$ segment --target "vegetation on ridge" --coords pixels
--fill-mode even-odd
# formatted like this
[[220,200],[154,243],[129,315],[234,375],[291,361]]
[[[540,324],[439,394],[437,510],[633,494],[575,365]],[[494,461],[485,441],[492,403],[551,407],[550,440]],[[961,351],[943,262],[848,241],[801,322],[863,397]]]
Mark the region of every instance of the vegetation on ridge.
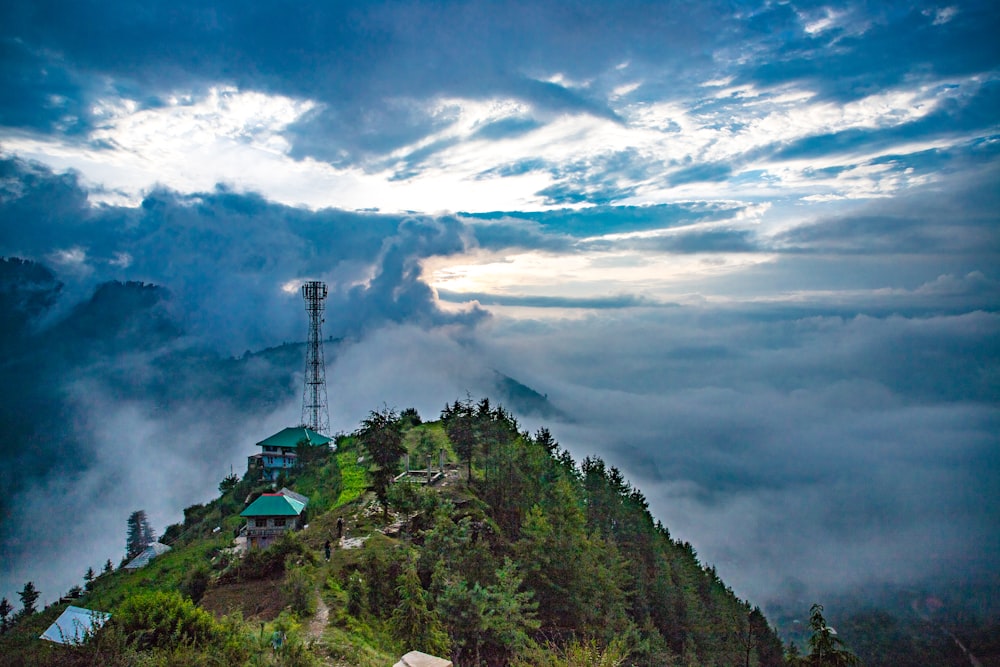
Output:
[[[268,486],[251,477],[223,480],[219,499],[186,508],[184,523],[166,528],[163,539],[175,547],[137,572],[114,571],[94,577],[77,605],[113,612],[112,618],[89,644],[76,648],[51,645],[35,639],[65,606],[61,603],[23,620],[0,640],[0,649],[15,665],[85,664],[98,658],[105,664],[388,665],[409,649],[447,656],[458,665],[705,665],[784,666],[783,646],[758,609],[737,598],[712,567],[701,565],[691,544],[678,541],[650,513],[645,498],[616,469],[593,457],[577,464],[546,429],[523,433],[511,413],[485,399],[446,405],[439,422],[422,423],[415,411],[375,410],[354,435],[338,437],[336,454],[325,448],[303,452],[304,465],[279,483],[310,497],[308,529],[241,557],[229,549],[244,504]],[[433,487],[411,482],[390,483],[407,451],[420,466],[442,449],[449,464],[444,478]],[[328,562],[323,549],[327,540],[336,544]],[[337,541],[338,519],[343,520],[345,540]]]

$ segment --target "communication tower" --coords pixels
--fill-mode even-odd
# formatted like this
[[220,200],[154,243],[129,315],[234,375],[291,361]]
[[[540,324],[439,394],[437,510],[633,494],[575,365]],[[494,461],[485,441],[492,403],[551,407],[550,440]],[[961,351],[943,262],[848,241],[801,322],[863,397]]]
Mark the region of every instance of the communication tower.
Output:
[[328,408],[322,333],[324,302],[327,296],[327,285],[319,281],[308,281],[302,285],[302,293],[309,318],[309,335],[306,354],[302,418],[303,425],[321,434],[329,434],[329,413]]

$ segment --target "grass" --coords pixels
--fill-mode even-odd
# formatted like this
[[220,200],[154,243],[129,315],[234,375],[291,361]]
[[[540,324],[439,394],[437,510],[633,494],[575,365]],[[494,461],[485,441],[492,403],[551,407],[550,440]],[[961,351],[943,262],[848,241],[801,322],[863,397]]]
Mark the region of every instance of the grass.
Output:
[[[148,591],[185,591],[195,570],[207,571],[213,580],[204,594],[203,603],[221,622],[239,625],[241,632],[271,633],[271,627],[279,623],[288,603],[285,576],[229,584],[215,579],[228,561],[222,550],[231,546],[234,532],[245,522],[239,515],[246,495],[270,487],[250,474],[234,489],[209,502],[186,508],[185,523],[172,526],[166,541],[174,547],[134,573],[122,569],[96,577],[85,596],[74,603],[91,609],[115,612],[125,600]],[[322,561],[323,543],[335,535],[337,518],[345,519],[345,536],[369,536],[382,522],[381,513],[372,508],[367,463],[357,461],[364,452],[351,436],[340,439],[338,451],[314,467],[299,472],[287,485],[310,498],[310,527],[295,536],[318,562],[316,569],[317,580],[326,584],[321,594],[331,603],[331,622],[325,629],[316,649],[339,662],[361,667],[392,664],[398,656],[385,652],[394,642],[379,622],[370,625],[344,614],[346,595],[341,588],[343,575],[357,567],[364,549],[336,549],[329,564]],[[13,654],[25,657],[19,664],[60,664],[59,648],[36,639],[66,605],[56,605],[30,618],[0,640],[0,657],[13,648]],[[406,445],[413,447],[422,439],[433,441],[436,449],[445,448],[447,459],[455,460],[441,424],[426,424],[408,430]],[[376,533],[368,549],[390,549],[396,541]]]
[[342,474],[339,458],[335,455],[329,457],[326,463],[314,469],[299,472],[295,477],[293,482],[289,482],[298,493],[307,496],[310,500],[308,511],[313,515],[319,515],[336,505],[342,488]]
[[355,667],[384,667],[395,663],[398,659],[398,655],[387,653],[379,648],[390,642],[389,637],[374,631],[370,625],[356,622],[352,620],[343,627],[330,625],[323,631],[321,644],[330,657]]
[[[390,551],[398,542],[375,532],[365,547],[357,549],[336,549],[325,570],[325,579],[322,595],[329,609],[329,621],[322,634],[320,642],[321,650],[339,664],[348,664],[354,667],[382,667],[393,664],[398,660],[394,639],[387,631],[383,623],[374,618],[356,619],[347,613],[347,593],[345,589],[347,576],[359,566],[367,550]],[[386,651],[388,647],[394,647],[392,653]]]
[[230,546],[232,539],[231,533],[221,532],[214,538],[176,547],[152,560],[146,567],[134,572],[122,569],[98,577],[93,584],[93,590],[86,595],[87,608],[101,610],[110,610],[135,593],[144,590],[177,590],[189,572],[200,566],[210,565],[213,558],[217,558],[220,550]]
[[341,491],[333,506],[334,509],[355,501],[367,490],[367,469],[361,465],[357,463],[358,451],[354,446],[337,452],[336,459],[340,467],[341,479]]
[[[457,460],[455,453],[445,431],[444,426],[441,422],[433,422],[424,424],[408,429],[404,436],[404,444],[411,456],[416,455],[422,438],[427,437],[434,443],[434,453],[444,448],[446,461],[453,462]],[[432,453],[432,466],[438,466],[438,454]],[[416,468],[423,466],[426,462],[414,460],[412,466]]]

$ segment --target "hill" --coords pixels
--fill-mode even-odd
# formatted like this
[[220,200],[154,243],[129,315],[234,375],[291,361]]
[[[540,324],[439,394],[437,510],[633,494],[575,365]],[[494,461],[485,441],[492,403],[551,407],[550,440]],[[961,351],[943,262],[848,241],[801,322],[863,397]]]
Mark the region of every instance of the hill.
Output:
[[[336,453],[325,447],[302,449],[303,465],[277,482],[309,497],[307,529],[286,535],[268,549],[240,554],[231,547],[243,521],[238,515],[253,497],[272,488],[252,475],[223,481],[218,499],[184,509],[184,522],[167,528],[162,539],[174,548],[135,573],[119,569],[96,577],[73,605],[112,612],[112,620],[85,646],[70,649],[35,639],[70,601],[22,618],[0,640],[0,652],[10,665],[117,664],[178,664],[389,665],[410,649],[451,657],[457,665],[784,665],[783,646],[758,610],[736,597],[711,566],[701,565],[691,544],[676,541],[651,515],[641,492],[598,458],[575,462],[545,428],[529,435],[506,410],[485,400],[446,405],[439,421],[423,424],[414,410],[374,412],[355,434],[338,437]],[[442,450],[445,464],[435,485],[390,480],[404,451],[415,461],[438,460]],[[285,639],[278,651],[270,643],[276,633]],[[329,561],[323,552],[326,541],[335,543]],[[336,539],[338,519],[345,523],[343,539]]]

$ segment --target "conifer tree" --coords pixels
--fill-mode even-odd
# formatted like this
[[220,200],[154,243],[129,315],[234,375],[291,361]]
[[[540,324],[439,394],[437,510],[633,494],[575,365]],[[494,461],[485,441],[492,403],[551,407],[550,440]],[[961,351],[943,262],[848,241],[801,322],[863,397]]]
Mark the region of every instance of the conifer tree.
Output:
[[447,435],[460,459],[467,463],[468,477],[470,483],[472,478],[472,458],[477,442],[477,435],[475,425],[475,417],[470,399],[464,402],[456,401],[452,407],[448,416],[444,418]]
[[547,452],[554,453],[559,445],[552,435],[548,428],[542,427],[537,430],[534,438],[535,442],[546,449]]
[[449,639],[437,613],[428,608],[428,596],[421,586],[419,578],[414,562],[410,559],[398,579],[397,593],[400,599],[390,619],[390,627],[394,635],[405,642],[409,646],[418,647],[421,651],[437,655],[446,655],[449,650]]
[[439,567],[435,572],[435,585],[440,591],[435,604],[441,615],[447,628],[452,644],[452,656],[455,662],[460,664],[479,665],[482,642],[482,629],[486,603],[484,591],[478,584],[470,587],[464,579],[449,577],[445,567]]
[[535,612],[538,606],[531,591],[521,591],[523,579],[518,573],[517,566],[511,559],[506,558],[503,566],[496,573],[496,583],[485,588],[483,633],[485,641],[494,645],[493,653],[499,653],[505,664],[510,656],[526,648],[530,643],[530,634],[539,628],[541,624],[535,617]]
[[235,473],[231,473],[223,478],[218,487],[221,494],[227,493],[238,485],[240,478]]
[[357,434],[358,438],[367,451],[375,466],[372,474],[374,490],[386,514],[388,512],[387,497],[387,490],[398,471],[399,463],[406,451],[402,441],[402,428],[397,415],[393,409],[373,410],[363,422]]
[[8,617],[13,611],[13,607],[5,596],[0,601],[0,634],[6,632],[8,625]]
[[785,655],[785,663],[787,667],[801,667],[807,664],[807,659],[801,655],[797,646],[793,641],[788,646]]
[[28,581],[19,593],[19,596],[23,606],[22,613],[25,616],[33,614],[36,612],[35,604],[40,594],[37,590],[32,582]]
[[413,427],[418,426],[423,422],[416,408],[411,407],[403,410],[400,414],[400,419],[403,424],[408,427]]
[[860,661],[855,655],[846,649],[834,630],[827,625],[822,613],[824,608],[818,604],[813,604],[810,611],[810,626],[813,631],[809,641],[811,651],[806,660],[807,665],[819,667],[835,667],[859,665]]
[[114,568],[113,564],[110,558],[107,559],[102,571],[102,574],[108,574],[113,572]]
[[150,544],[155,541],[155,534],[150,525],[144,510],[136,510],[129,517],[127,523],[127,531],[126,560],[131,560],[137,556]]

